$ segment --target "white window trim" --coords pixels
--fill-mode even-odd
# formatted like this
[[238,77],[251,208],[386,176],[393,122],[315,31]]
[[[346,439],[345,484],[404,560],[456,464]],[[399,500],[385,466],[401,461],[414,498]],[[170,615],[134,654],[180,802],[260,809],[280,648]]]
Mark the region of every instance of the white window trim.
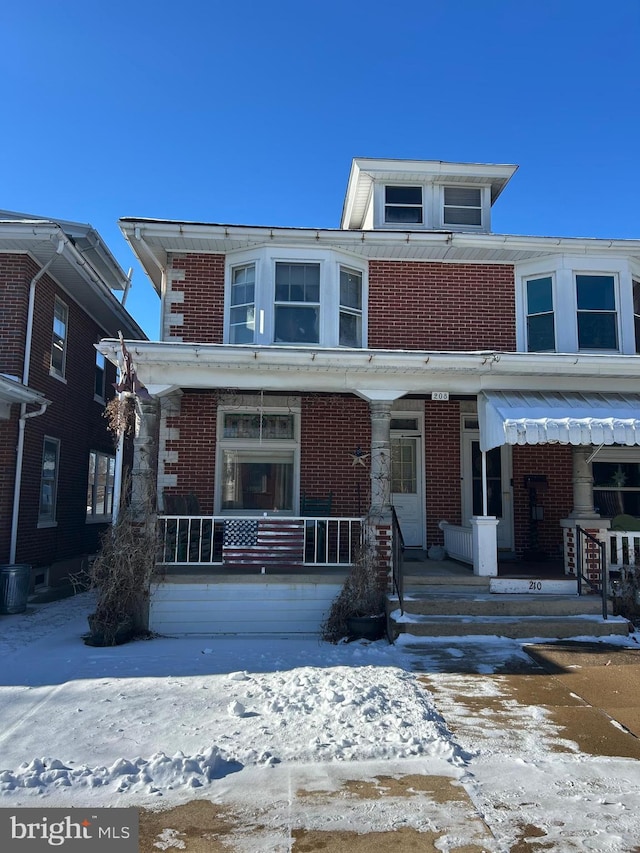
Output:
[[[95,450],[91,450],[89,456],[89,461],[91,458],[91,453],[95,455],[97,464],[98,457],[103,457],[114,461],[114,475],[111,480],[111,482],[107,484],[111,493],[111,499],[112,507],[115,494],[115,463],[116,459],[115,455],[101,451]],[[87,509],[86,518],[86,523],[90,524],[95,523],[104,523],[112,520],[112,513],[89,513]],[[95,506],[95,480],[92,497],[92,505]],[[87,492],[88,490],[88,482],[87,484]]]
[[[367,347],[368,268],[361,258],[331,250],[305,249],[261,248],[228,254],[226,259],[225,276],[224,340],[226,344],[230,344],[230,294],[233,268],[251,263],[255,264],[255,306],[256,326],[254,343],[243,346],[282,346],[310,348],[339,348],[340,282],[340,267],[347,267],[362,274],[362,349]],[[275,269],[277,263],[320,263],[320,294],[319,343],[290,344],[274,342]]]
[[[445,181],[441,183],[408,181],[402,182],[395,180],[384,181],[380,180],[374,184],[373,211],[373,229],[397,231],[443,230],[459,232],[488,233],[491,227],[491,186],[482,184]],[[403,184],[410,186],[421,186],[423,195],[423,223],[399,223],[387,222],[385,216],[385,187],[390,186],[399,186]],[[449,187],[480,190],[481,194],[481,225],[444,225],[444,189]]]
[[[60,468],[60,456],[61,440],[51,436],[45,435],[42,441],[42,459],[40,473],[40,477],[38,499],[38,520],[37,525],[38,529],[57,526],[57,509],[58,487]],[[53,518],[42,516],[40,513],[40,509],[42,493],[43,476],[42,463],[44,460],[44,453],[45,443],[49,442],[56,445],[56,461],[55,476],[53,482]]]
[[[385,182],[383,186],[382,197],[382,218],[385,228],[397,228],[413,230],[415,228],[423,229],[428,219],[427,202],[428,197],[427,192],[427,188],[423,183],[403,182],[400,183],[396,182]],[[386,198],[386,189],[394,187],[404,187],[419,188],[421,191],[422,204],[411,204],[387,203]],[[387,207],[413,209],[420,210],[421,214],[421,222],[417,223],[405,222],[406,223],[387,221],[386,216]]]
[[[527,352],[526,303],[526,283],[528,279],[545,276],[553,276],[553,282],[556,346],[556,352],[575,353],[636,354],[635,341],[632,282],[634,265],[623,259],[578,257],[559,255],[515,265],[516,289],[516,348],[518,352]],[[578,349],[576,274],[610,275],[614,277],[615,287],[618,345],[618,350],[601,350]],[[558,318],[563,318],[563,322],[558,322]]]
[[526,351],[529,351],[528,346],[528,329],[527,320],[529,316],[527,300],[527,282],[543,278],[551,278],[552,284],[552,312],[554,320],[554,350],[531,350],[532,353],[541,352],[556,352],[563,351],[558,349],[558,323],[556,303],[557,302],[556,289],[556,277],[554,271],[522,276],[522,291],[524,318],[525,342]]
[[[65,382],[66,380],[66,359],[68,346],[69,330],[69,305],[57,296],[54,296],[54,310],[52,319],[51,332],[52,337],[51,348],[50,375]],[[64,307],[65,313],[65,333],[63,346],[62,363],[61,371],[54,367],[53,362],[53,338],[55,322],[55,309],[58,304]]]
[[[225,450],[278,451],[293,452],[293,511],[270,512],[269,515],[295,516],[299,514],[300,488],[301,420],[301,406],[297,403],[293,405],[282,405],[270,401],[263,404],[246,404],[240,398],[237,404],[222,404],[218,407],[217,414],[216,468],[214,491],[214,514],[219,515],[255,516],[261,514],[255,510],[222,510],[222,474],[224,469],[223,460]],[[291,414],[294,419],[294,439],[264,439],[224,438],[224,417],[225,413],[248,414]]]
[[[446,230],[461,230],[467,232],[486,232],[490,229],[487,224],[490,220],[491,201],[490,196],[490,187],[476,184],[465,184],[464,183],[445,183],[437,187],[438,194],[437,203],[437,210],[435,213],[434,222],[437,222],[439,227]],[[466,189],[480,190],[480,201],[481,221],[481,225],[465,225],[446,223],[444,214],[445,206],[445,188]],[[475,206],[469,209],[477,209]]]
[[[106,402],[106,386],[107,364],[106,357],[96,349],[96,359],[94,371],[94,401],[103,404]],[[99,359],[102,358],[102,394],[98,394],[95,389]]]

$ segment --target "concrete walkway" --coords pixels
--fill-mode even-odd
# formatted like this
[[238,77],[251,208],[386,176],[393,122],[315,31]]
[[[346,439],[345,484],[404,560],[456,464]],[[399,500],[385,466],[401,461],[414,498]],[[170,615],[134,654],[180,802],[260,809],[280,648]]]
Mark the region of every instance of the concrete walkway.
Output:
[[[306,790],[303,775],[290,779],[287,807],[280,813],[260,810],[260,791],[256,791],[255,809],[241,812],[210,802],[193,802],[161,813],[141,812],[141,853],[155,853],[163,837],[168,847],[179,846],[188,853],[225,853],[245,851],[264,853],[448,853],[525,853],[529,851],[569,851],[586,849],[570,827],[563,830],[561,817],[555,819],[552,838],[547,823],[536,819],[533,806],[523,819],[521,793],[501,801],[449,777],[418,775],[414,772],[391,777],[379,773],[367,782],[333,778],[325,790]],[[546,722],[535,731],[536,751],[542,744],[549,753],[565,753],[571,761],[578,754],[640,760],[640,649],[585,642],[537,643],[523,649],[514,643],[511,655],[503,645],[449,641],[409,647],[417,671],[456,740],[471,753],[482,754],[488,747],[499,771],[501,760],[506,772],[531,751],[531,730],[523,727],[523,714]],[[403,800],[408,814],[420,810],[424,817],[424,830],[398,826],[386,832],[357,833],[339,829],[305,829],[304,815],[313,816],[314,809],[331,807],[342,817],[348,807],[382,811],[387,801],[397,810],[398,797]],[[247,821],[255,823],[254,847],[247,836]],[[640,846],[629,845],[615,850],[640,851]],[[640,816],[635,837],[640,841]],[[327,767],[327,778],[332,777],[333,767]],[[168,826],[175,835],[166,835]]]

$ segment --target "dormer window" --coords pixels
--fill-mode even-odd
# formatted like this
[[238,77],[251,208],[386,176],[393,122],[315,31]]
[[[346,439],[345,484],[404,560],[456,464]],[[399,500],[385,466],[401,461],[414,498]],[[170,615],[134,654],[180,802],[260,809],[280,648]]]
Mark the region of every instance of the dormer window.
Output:
[[482,191],[478,188],[456,187],[444,187],[443,224],[448,225],[482,227]]
[[423,209],[423,192],[421,186],[385,186],[385,222],[392,224],[423,224],[424,220]]

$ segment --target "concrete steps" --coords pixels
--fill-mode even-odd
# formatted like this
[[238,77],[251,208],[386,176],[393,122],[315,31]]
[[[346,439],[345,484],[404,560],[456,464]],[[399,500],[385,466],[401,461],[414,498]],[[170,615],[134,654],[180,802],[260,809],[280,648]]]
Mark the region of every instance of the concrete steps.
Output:
[[580,636],[606,636],[612,634],[627,635],[628,622],[619,617],[602,618],[602,602],[598,595],[562,594],[555,589],[575,590],[575,581],[548,582],[530,592],[491,592],[491,579],[463,576],[452,583],[451,578],[433,579],[427,584],[405,584],[404,603],[404,614],[400,613],[398,597],[390,597],[388,603],[390,634],[404,633],[416,636],[451,636],[494,635],[512,638],[566,638]]

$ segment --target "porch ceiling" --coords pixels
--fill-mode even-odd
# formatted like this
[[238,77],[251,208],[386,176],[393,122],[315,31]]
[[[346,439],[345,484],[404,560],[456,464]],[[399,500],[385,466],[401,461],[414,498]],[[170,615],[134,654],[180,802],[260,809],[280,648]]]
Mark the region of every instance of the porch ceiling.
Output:
[[640,394],[624,393],[484,391],[478,396],[478,410],[480,426],[480,447],[485,451],[504,444],[534,445],[554,443],[576,445],[640,445]]

